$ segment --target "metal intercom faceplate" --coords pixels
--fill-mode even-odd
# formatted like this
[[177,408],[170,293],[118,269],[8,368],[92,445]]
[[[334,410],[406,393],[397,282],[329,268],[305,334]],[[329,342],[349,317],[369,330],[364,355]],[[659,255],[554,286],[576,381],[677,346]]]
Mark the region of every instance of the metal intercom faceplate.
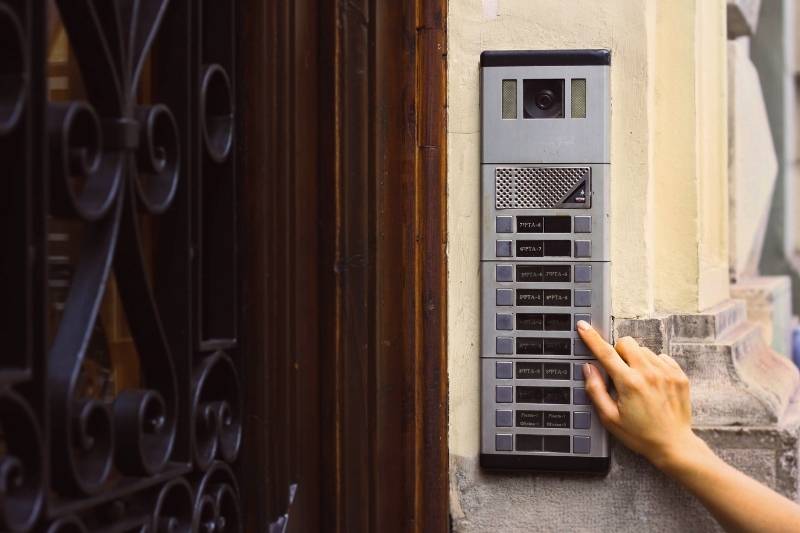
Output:
[[605,472],[609,463],[608,437],[585,393],[581,364],[594,359],[574,330],[577,320],[587,320],[607,338],[611,338],[610,266],[609,235],[609,83],[610,53],[604,49],[579,51],[536,51],[484,52],[481,57],[482,158],[481,343],[481,464],[488,468]]

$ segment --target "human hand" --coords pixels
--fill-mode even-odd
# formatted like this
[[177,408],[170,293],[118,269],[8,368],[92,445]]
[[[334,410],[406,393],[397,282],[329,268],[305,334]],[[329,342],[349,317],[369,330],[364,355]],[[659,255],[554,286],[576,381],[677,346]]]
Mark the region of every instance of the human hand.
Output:
[[613,381],[617,392],[616,399],[611,397],[600,372],[590,364],[583,364],[587,392],[603,425],[626,446],[643,455],[659,468],[667,470],[692,450],[706,449],[705,444],[692,432],[689,381],[677,362],[666,354],[657,355],[646,347],[641,347],[632,337],[622,337],[613,348],[587,322],[579,321],[577,325],[578,333]]

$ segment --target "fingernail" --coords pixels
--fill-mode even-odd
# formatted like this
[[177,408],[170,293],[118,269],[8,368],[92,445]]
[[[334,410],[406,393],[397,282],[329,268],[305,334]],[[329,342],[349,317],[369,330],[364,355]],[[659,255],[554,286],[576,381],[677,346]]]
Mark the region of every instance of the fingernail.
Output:
[[576,325],[577,329],[581,331],[586,331],[590,329],[591,329],[591,325],[587,322],[583,320],[579,320]]
[[582,365],[582,368],[585,379],[589,379],[594,369],[593,369],[591,364],[587,363],[586,363]]

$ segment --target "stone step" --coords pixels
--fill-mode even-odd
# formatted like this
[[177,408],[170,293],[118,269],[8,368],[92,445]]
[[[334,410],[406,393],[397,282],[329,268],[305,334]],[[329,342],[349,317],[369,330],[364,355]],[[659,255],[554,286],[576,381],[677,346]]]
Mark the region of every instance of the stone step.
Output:
[[742,300],[730,299],[705,311],[695,314],[674,315],[670,317],[669,330],[670,342],[710,342],[721,338],[747,320],[747,310],[746,303]]
[[771,349],[764,340],[759,326],[749,322],[742,322],[731,329],[725,330],[723,335],[714,342],[670,342],[670,353],[682,367],[692,383],[693,413],[698,424],[718,426],[775,424],[782,418],[797,391],[800,384],[800,376],[796,367]]

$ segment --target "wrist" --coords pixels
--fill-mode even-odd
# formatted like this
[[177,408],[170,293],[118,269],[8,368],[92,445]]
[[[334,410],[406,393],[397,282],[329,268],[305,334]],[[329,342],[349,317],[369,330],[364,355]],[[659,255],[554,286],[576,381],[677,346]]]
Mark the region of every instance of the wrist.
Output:
[[706,462],[711,458],[716,456],[706,443],[690,430],[685,434],[670,441],[669,445],[658,456],[650,460],[661,471],[673,477],[681,477],[682,473],[694,471],[696,465]]

